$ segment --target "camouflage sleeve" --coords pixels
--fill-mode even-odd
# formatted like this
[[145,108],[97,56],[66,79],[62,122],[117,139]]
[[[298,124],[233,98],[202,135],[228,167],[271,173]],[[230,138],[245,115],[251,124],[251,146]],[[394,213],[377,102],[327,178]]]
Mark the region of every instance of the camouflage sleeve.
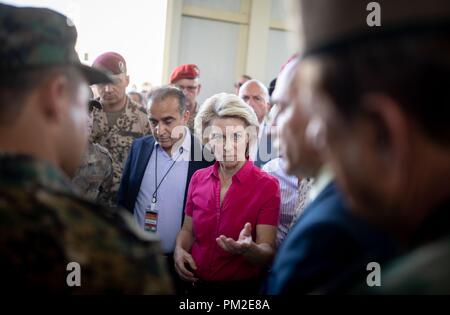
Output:
[[100,111],[96,108],[94,108],[93,111],[93,123],[92,130],[90,136],[90,141],[94,143],[101,143],[100,134]]
[[145,109],[146,108],[141,107],[139,113],[139,117],[140,123],[142,130],[143,135],[151,135],[152,133],[150,128],[150,124],[147,113]]
[[102,189],[100,190],[97,198],[97,202],[104,205],[112,206],[113,207],[117,205],[113,204],[114,196],[111,195],[113,190],[113,161],[111,156],[108,151],[105,159],[107,164],[105,168],[106,170],[105,177],[101,184]]
[[171,280],[167,271],[167,266],[158,241],[137,227],[131,215],[126,210],[106,208],[66,193],[55,193],[46,189],[38,188],[36,192],[17,190],[9,194],[0,196],[0,212],[4,220],[0,220],[0,258],[1,264],[0,277],[10,292],[31,292],[68,294],[173,294]]
[[68,223],[63,239],[67,260],[79,263],[81,271],[81,286],[73,289],[73,293],[89,294],[94,293],[144,294],[173,294],[171,279],[167,271],[166,261],[161,251],[159,241],[147,233],[139,229],[133,218],[126,210],[118,208],[114,209],[95,205],[86,201],[76,201],[71,204],[70,211],[61,211],[61,220]]

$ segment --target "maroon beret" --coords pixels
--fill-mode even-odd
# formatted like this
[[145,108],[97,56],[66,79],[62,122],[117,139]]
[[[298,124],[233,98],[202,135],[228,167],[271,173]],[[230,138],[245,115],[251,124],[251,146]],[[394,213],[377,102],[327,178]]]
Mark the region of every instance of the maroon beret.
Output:
[[104,70],[114,74],[126,73],[127,69],[126,68],[126,64],[125,60],[120,54],[113,52],[106,52],[96,58],[92,66],[96,68]]
[[170,77],[170,84],[172,84],[181,79],[195,79],[199,77],[200,73],[198,66],[194,64],[184,64],[175,68],[172,73]]

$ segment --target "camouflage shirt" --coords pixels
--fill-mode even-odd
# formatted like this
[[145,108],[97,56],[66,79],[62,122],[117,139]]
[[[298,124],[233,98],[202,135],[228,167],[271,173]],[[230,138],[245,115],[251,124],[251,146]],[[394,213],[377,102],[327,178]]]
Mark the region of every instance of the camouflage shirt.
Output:
[[[120,209],[112,209],[100,206],[75,196],[70,181],[49,163],[28,156],[0,154],[0,279],[9,292],[25,292],[81,294],[88,293],[133,293],[162,294],[171,293],[171,285],[158,242],[146,233],[140,231],[127,211]],[[67,281],[72,269],[67,270],[69,262],[79,263],[80,270],[80,286],[68,286]]]
[[95,143],[89,142],[87,151],[86,151],[82,165],[78,169],[72,181],[79,195],[92,201],[106,205],[115,206],[115,204],[111,204],[107,192],[111,192],[113,176],[112,158],[107,149]]
[[135,139],[146,135],[151,134],[149,120],[145,108],[137,104],[128,97],[125,110],[117,120],[115,124],[110,128],[106,114],[103,110],[94,109],[93,114],[93,128],[91,136],[92,142],[97,143],[106,148],[109,152],[113,160],[113,184],[111,190],[107,192],[110,204],[116,204],[116,197],[120,184],[121,177],[124,165],[127,159],[127,156],[132,143]]

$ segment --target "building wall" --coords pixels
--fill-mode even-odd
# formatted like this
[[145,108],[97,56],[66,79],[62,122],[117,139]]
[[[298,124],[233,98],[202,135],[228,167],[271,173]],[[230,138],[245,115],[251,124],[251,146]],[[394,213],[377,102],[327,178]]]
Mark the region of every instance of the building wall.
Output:
[[287,12],[285,8],[285,1],[273,0],[168,0],[167,26],[162,83],[168,83],[168,79],[173,68],[178,65],[185,63],[194,63],[200,67],[202,90],[199,97],[201,102],[211,95],[221,92],[234,92],[233,83],[244,73],[262,81],[267,85],[278,75],[281,66],[296,50],[293,44],[293,32],[289,31]]
[[0,0],[5,3],[20,6],[46,7],[67,15],[77,27],[78,37],[76,48],[82,62],[90,65],[99,55],[107,51],[115,51],[123,55],[126,60],[130,77],[129,90],[134,86],[139,90],[144,82],[150,82],[155,85],[162,84],[163,71],[167,0],[153,0],[149,1],[135,0],[118,1],[102,0],[15,0]]
[[284,8],[285,0],[153,0],[149,1],[135,0],[118,1],[100,0],[81,1],[77,0],[2,0],[13,5],[26,5],[46,7],[59,11],[69,16],[77,27],[79,36],[76,48],[83,62],[90,65],[99,54],[108,51],[116,51],[122,54],[127,61],[131,81],[129,89],[136,87],[139,91],[144,81],[156,85],[167,84],[170,73],[175,66],[182,63],[194,63],[199,65],[203,87],[200,97],[200,102],[214,94],[221,92],[232,92],[234,82],[244,73],[260,80],[267,84],[277,75],[281,66],[295,50],[289,46],[289,36],[293,33],[288,31],[286,11]]

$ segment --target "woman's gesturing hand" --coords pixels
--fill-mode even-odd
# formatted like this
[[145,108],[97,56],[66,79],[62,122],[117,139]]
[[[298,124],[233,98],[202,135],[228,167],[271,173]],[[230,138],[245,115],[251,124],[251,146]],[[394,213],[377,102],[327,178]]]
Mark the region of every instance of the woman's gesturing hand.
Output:
[[253,242],[251,232],[252,232],[252,228],[250,223],[246,223],[244,227],[241,231],[238,240],[236,241],[231,238],[227,238],[226,236],[222,235],[216,239],[219,246],[224,250],[233,254],[237,254],[239,255],[244,254],[250,249]]

